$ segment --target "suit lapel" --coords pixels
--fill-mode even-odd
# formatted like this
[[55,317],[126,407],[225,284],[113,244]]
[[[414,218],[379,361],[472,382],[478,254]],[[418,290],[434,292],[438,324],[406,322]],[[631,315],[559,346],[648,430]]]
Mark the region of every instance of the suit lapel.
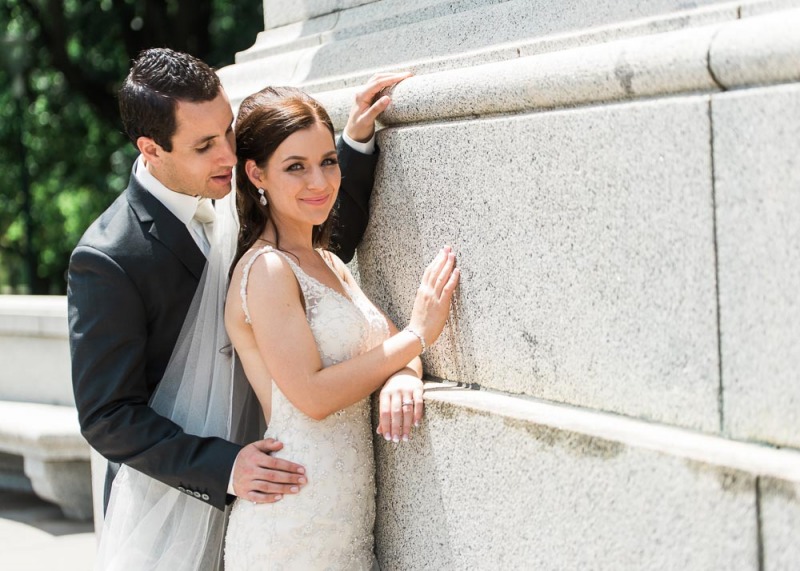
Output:
[[153,238],[161,243],[174,254],[193,275],[199,280],[207,260],[200,249],[194,241],[185,225],[179,220],[159,201],[142,187],[132,174],[127,191],[129,204],[143,226]]

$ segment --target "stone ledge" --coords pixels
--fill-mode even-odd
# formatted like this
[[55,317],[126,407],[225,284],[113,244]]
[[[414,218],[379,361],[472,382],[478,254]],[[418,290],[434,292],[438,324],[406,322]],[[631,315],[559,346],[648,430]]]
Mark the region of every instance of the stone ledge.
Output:
[[[350,14],[330,15],[262,33],[253,47],[237,55],[237,65],[222,69],[221,73],[235,107],[245,96],[270,84],[302,85],[308,92],[316,93],[360,86],[373,72],[396,70],[398,65],[419,75],[517,59],[521,57],[610,42],[624,38],[648,36],[665,32],[735,20],[738,4],[722,3],[706,7],[579,29],[544,28],[535,33],[524,27],[508,37],[486,37],[467,46],[460,45],[455,53],[449,47],[446,33],[436,46],[422,45],[431,40],[433,26],[442,21],[435,18],[408,24],[400,14],[384,15],[385,21],[364,22]],[[517,2],[483,5],[483,10],[490,9],[493,14],[483,14],[480,9],[452,14],[444,27],[458,35],[463,28],[480,28],[485,21],[512,7],[529,10]],[[396,43],[415,47],[413,53],[403,54],[389,47]],[[355,32],[353,26],[362,28],[368,24],[377,29]],[[353,54],[368,54],[359,58]],[[454,10],[449,5],[443,10]]]
[[237,64],[280,53],[284,53],[333,41],[340,41],[359,36],[373,34],[392,28],[405,27],[427,20],[455,15],[459,13],[506,2],[509,0],[449,0],[445,1],[417,0],[383,0],[337,12],[329,13],[267,29],[259,34],[254,45],[236,56]]
[[[591,569],[595,570],[646,569],[697,571],[720,569],[743,571],[790,569],[800,555],[795,538],[800,530],[800,507],[797,482],[763,475],[767,471],[795,478],[799,455],[791,451],[762,450],[757,446],[723,442],[700,435],[590,412],[482,391],[436,388],[426,392],[427,417],[408,443],[391,444],[376,436],[377,490],[376,550],[382,570],[466,569]],[[686,445],[686,439],[697,440],[696,445]]]
[[716,80],[727,89],[800,81],[800,10],[790,10],[769,15],[749,18],[728,24],[722,27],[709,48],[709,66]]
[[425,400],[482,414],[489,414],[626,445],[630,447],[650,450],[719,467],[800,484],[800,451],[731,440],[690,430],[638,420],[633,418],[560,404],[546,402],[526,397],[512,396],[493,391],[462,388],[456,383],[427,382],[425,386]]
[[[245,96],[269,84],[301,85],[324,101],[338,128],[343,127],[355,90],[375,71],[395,69],[399,65],[418,74],[397,88],[394,106],[384,115],[387,125],[486,114],[509,113],[645,97],[702,92],[795,81],[800,77],[800,38],[791,31],[800,27],[800,11],[796,0],[774,3],[722,3],[686,11],[583,30],[498,44],[477,50],[418,59],[408,58],[371,67],[321,65],[322,60],[333,58],[332,51],[343,54],[370,48],[360,39],[351,46],[347,38],[325,43],[324,34],[336,36],[334,21],[311,21],[293,25],[298,28],[266,32],[250,50],[241,53],[240,63],[220,71],[235,107]],[[377,41],[375,49],[386,43],[378,32],[363,37]],[[748,17],[736,21],[740,12]]]
[[2,295],[0,299],[0,336],[49,337],[68,338],[67,313],[67,302],[65,296],[14,296]]
[[[427,5],[422,8],[404,0],[398,5],[386,1],[370,6],[368,10],[355,10],[327,15],[262,32],[252,47],[236,55],[237,64],[316,47],[340,51],[330,45],[335,42],[344,45],[343,51],[373,49],[385,56],[378,64],[382,69],[394,69],[398,62],[394,52],[386,51],[385,35],[391,33],[409,38],[415,36],[423,38],[426,34],[429,20],[439,20],[438,27],[451,32],[477,25],[500,14],[512,12],[509,7],[525,5],[524,2],[494,2],[470,0]],[[410,66],[419,74],[536,54],[556,51],[616,40],[735,20],[739,17],[740,2],[723,2],[664,14],[647,14],[635,19],[625,19],[625,14],[607,15],[605,20],[595,21],[582,28],[546,26],[533,30],[514,39],[508,38],[492,44],[490,36],[486,45],[471,45],[457,53],[442,54],[428,46],[411,57],[400,60],[404,66]],[[311,82],[315,91],[328,90],[338,86],[321,87],[341,80],[316,77],[297,77],[297,81]],[[358,85],[371,73],[360,67],[359,80],[351,76],[344,81],[349,85]],[[448,34],[442,34],[442,41],[437,46],[441,50],[447,47]]]
[[[800,81],[800,34],[794,33],[800,26],[800,10],[788,10],[734,22],[642,37],[558,52],[524,57],[413,77],[398,85],[393,94],[393,105],[381,116],[385,126],[499,114],[507,114],[643,98],[714,92],[726,89]],[[343,127],[357,88],[346,88],[315,94],[326,107],[338,129]]]

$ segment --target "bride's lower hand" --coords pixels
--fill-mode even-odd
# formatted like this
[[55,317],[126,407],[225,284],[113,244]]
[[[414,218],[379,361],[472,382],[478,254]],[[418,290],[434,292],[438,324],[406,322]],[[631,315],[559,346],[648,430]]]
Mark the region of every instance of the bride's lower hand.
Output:
[[412,428],[418,425],[422,418],[424,406],[423,399],[423,383],[416,375],[409,373],[398,373],[389,378],[381,390],[379,398],[380,404],[380,419],[377,433],[384,437],[387,441],[399,442],[409,440]]

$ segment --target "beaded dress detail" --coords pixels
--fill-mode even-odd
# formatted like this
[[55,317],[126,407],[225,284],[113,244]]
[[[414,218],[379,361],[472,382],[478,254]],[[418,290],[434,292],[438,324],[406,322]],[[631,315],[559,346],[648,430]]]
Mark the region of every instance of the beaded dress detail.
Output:
[[[273,456],[286,458],[305,466],[309,482],[298,495],[286,495],[278,503],[254,505],[250,502],[236,499],[232,510],[226,536],[225,571],[276,570],[368,570],[377,568],[373,551],[373,526],[375,514],[375,486],[369,399],[365,399],[320,421],[310,418],[292,405],[273,381],[271,419],[265,436],[279,439],[286,447]],[[286,254],[268,246],[257,251],[248,261],[244,269],[240,291],[247,323],[254,308],[248,308],[246,294],[248,276],[253,264],[264,254],[280,255],[292,268],[304,296],[306,315],[324,367],[330,366],[368,351],[383,342],[390,333],[385,319],[360,290],[341,281],[348,298],[308,275]]]

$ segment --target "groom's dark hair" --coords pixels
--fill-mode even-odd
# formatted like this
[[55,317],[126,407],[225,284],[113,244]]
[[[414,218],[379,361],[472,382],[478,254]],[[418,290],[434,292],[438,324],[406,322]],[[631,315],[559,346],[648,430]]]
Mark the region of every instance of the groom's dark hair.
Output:
[[213,101],[221,91],[221,84],[214,70],[200,60],[188,54],[165,48],[156,48],[143,51],[135,61],[119,92],[119,102],[120,112],[125,131],[135,147],[138,137],[150,137],[167,152],[172,152],[172,137],[177,129],[175,111],[178,101],[195,102]]

